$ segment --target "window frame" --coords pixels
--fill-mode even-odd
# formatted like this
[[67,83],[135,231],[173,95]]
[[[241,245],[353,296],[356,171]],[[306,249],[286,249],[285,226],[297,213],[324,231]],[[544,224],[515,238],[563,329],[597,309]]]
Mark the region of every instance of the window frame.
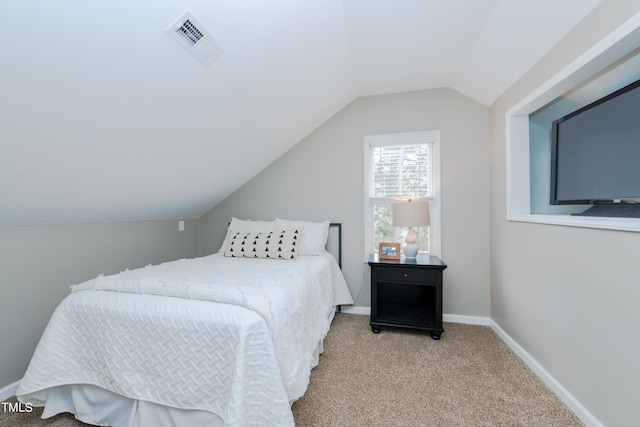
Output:
[[506,156],[506,217],[508,221],[623,231],[640,232],[640,219],[631,218],[577,216],[559,212],[541,213],[532,212],[532,177],[537,171],[531,169],[531,150],[530,115],[562,96],[588,85],[597,77],[615,84],[628,75],[619,71],[624,66],[616,67],[616,63],[632,53],[640,41],[640,13],[612,32],[608,36],[540,85],[505,112]]
[[364,238],[363,246],[365,263],[372,251],[374,239],[374,225],[373,204],[379,204],[392,203],[396,200],[406,200],[402,198],[371,197],[370,193],[372,181],[371,170],[371,153],[373,147],[396,145],[423,144],[432,144],[432,163],[433,195],[429,197],[413,197],[412,200],[430,202],[429,252],[422,251],[419,253],[441,256],[441,183],[440,130],[428,131],[388,134],[365,136],[363,145],[364,149]]

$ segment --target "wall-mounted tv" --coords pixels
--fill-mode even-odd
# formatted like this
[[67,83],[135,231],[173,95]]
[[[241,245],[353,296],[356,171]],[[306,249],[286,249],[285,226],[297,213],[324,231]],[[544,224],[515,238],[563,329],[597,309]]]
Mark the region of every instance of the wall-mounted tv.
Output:
[[580,214],[591,216],[640,217],[640,80],[639,80],[553,122],[551,140],[551,174],[550,203],[554,205],[567,204],[593,204],[593,207]]

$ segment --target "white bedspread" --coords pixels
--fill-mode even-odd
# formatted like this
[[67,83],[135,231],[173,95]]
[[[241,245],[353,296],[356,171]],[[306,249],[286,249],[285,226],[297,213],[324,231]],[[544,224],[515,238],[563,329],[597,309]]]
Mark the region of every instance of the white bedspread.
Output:
[[45,402],[48,388],[69,384],[92,384],[127,397],[183,409],[198,409],[210,411],[221,417],[227,425],[294,425],[289,405],[305,393],[310,371],[315,366],[314,351],[328,331],[327,313],[335,305],[352,303],[351,297],[335,261],[330,255],[299,257],[292,261],[227,258],[216,254],[203,258],[177,261],[97,278],[72,287],[72,292],[57,308],[38,346],[17,393],[21,401],[41,406]]

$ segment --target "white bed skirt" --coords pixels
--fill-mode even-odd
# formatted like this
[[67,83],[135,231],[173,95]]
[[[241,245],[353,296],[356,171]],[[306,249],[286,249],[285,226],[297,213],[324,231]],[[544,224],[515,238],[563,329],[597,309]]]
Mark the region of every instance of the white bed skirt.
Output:
[[224,422],[220,417],[210,412],[199,410],[188,410],[169,407],[153,403],[131,399],[92,385],[66,385],[52,388],[48,390],[46,404],[42,415],[43,419],[65,412],[73,413],[77,419],[85,423],[101,426],[147,426],[170,427],[178,426],[191,427],[224,427]]

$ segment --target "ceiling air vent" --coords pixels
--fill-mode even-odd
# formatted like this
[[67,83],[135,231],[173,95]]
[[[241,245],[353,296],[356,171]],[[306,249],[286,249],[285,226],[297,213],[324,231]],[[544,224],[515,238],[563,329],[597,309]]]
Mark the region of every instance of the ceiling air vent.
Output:
[[188,9],[178,20],[166,30],[172,37],[206,66],[210,65],[224,53],[223,49],[203,27]]

